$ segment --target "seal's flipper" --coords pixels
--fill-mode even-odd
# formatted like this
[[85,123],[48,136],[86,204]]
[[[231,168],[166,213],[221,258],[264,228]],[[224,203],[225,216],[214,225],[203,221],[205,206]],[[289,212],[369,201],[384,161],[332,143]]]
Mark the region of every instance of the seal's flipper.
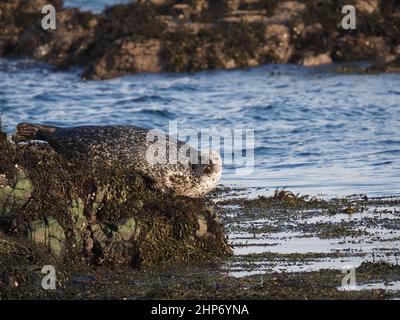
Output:
[[49,134],[53,133],[56,129],[56,127],[49,126],[36,124],[22,123],[17,125],[17,130],[15,134],[14,134],[12,138],[15,142],[28,141],[38,139],[40,139],[39,133],[49,133]]

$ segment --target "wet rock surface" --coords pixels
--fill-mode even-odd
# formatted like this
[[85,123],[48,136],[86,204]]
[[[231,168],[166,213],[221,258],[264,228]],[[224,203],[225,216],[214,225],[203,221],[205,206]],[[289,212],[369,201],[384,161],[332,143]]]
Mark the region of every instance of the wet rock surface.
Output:
[[[266,63],[295,63],[311,66],[338,61],[345,62],[368,60],[374,62],[374,72],[397,72],[399,67],[399,44],[400,7],[396,1],[362,0],[341,2],[333,1],[226,1],[139,1],[135,3],[112,6],[99,14],[64,8],[61,1],[52,1],[57,10],[57,29],[45,31],[41,27],[43,1],[12,0],[0,3],[0,55],[4,57],[30,57],[53,64],[60,68],[83,66],[82,78],[87,79],[107,79],[138,72],[183,71],[193,71],[211,69],[227,69],[254,66]],[[357,24],[355,30],[344,30],[341,26],[342,6],[354,5],[357,11]]]

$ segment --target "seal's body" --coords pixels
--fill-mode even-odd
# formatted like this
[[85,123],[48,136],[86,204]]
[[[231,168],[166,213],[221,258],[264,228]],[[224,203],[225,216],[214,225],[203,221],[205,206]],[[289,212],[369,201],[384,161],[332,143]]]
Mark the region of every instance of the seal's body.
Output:
[[86,126],[66,128],[54,127],[34,124],[22,123],[17,126],[17,131],[14,136],[17,141],[26,140],[42,140],[47,142],[53,149],[67,160],[76,164],[95,165],[100,163],[134,170],[151,179],[160,190],[167,191],[172,191],[176,194],[191,197],[199,197],[203,196],[214,188],[220,179],[222,168],[221,156],[213,150],[205,153],[201,153],[182,142],[159,132],[134,126],[122,126],[118,125],[106,126]]

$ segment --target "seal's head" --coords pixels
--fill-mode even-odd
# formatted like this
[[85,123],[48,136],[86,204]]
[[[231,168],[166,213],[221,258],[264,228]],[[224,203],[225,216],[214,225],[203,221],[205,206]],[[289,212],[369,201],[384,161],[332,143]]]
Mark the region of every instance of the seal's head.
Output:
[[202,153],[201,156],[201,160],[202,164],[197,168],[197,173],[199,177],[199,183],[197,192],[201,196],[203,196],[215,188],[220,179],[222,171],[222,159],[219,153],[214,150],[209,150]]

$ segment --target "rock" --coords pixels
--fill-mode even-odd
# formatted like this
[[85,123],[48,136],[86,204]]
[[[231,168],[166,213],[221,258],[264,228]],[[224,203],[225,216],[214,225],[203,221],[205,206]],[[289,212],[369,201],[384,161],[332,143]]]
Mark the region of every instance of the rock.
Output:
[[293,47],[290,42],[291,37],[289,29],[287,26],[279,24],[273,24],[267,26],[265,30],[265,39],[266,45],[260,50],[260,55],[263,56],[265,61],[271,63],[287,63],[291,58],[293,54]]
[[63,229],[60,225],[55,219],[51,218],[49,218],[47,222],[48,232],[48,246],[51,252],[57,256],[60,257],[64,252],[66,244],[66,237]]
[[48,218],[47,223],[44,221],[36,221],[31,224],[29,238],[37,244],[41,244],[48,248],[51,253],[57,257],[61,257],[64,255],[66,246],[66,237],[63,229],[57,221],[53,218]]
[[56,32],[44,34],[46,43],[41,46],[33,53],[37,55],[37,60],[44,60],[50,63],[58,66],[62,68],[67,68],[73,64],[78,63],[84,58],[82,57],[94,40],[94,32],[98,23],[98,19],[90,12],[80,12],[75,9],[70,9],[57,12],[57,28]]
[[266,9],[268,5],[274,5],[273,2],[274,1],[268,1],[269,3],[266,3],[267,1],[253,0],[241,0],[240,3],[239,9],[244,10],[263,10],[265,15],[265,9]]
[[272,18],[275,21],[280,21],[284,22],[291,21],[300,17],[303,12],[305,11],[306,7],[306,5],[297,1],[284,1],[278,3],[274,11],[274,14]]
[[77,276],[74,276],[70,281],[73,287],[75,287],[81,290],[84,290],[87,286],[92,284],[96,282],[96,277],[92,275],[81,275]]
[[152,39],[140,42],[128,38],[128,39],[117,40],[114,47],[106,51],[102,57],[90,65],[84,72],[84,79],[90,79],[94,80],[107,79],[122,75],[127,73],[144,72],[160,72],[163,68],[163,63],[161,59],[161,45],[160,41],[156,39]]
[[398,56],[389,62],[385,63],[377,63],[370,67],[367,71],[374,72],[372,73],[381,72],[400,72],[400,56]]
[[266,23],[270,20],[266,17],[264,10],[237,10],[232,12],[231,12],[229,16],[223,18],[223,21],[230,22],[236,22],[238,23],[243,22],[252,24],[253,23]]
[[19,38],[23,30],[23,28],[15,25],[14,20],[15,22],[14,15],[18,10],[19,1],[0,1],[0,55],[5,56],[9,55],[10,48],[14,48],[17,46]]
[[193,13],[193,9],[190,5],[186,4],[177,4],[173,5],[171,10],[172,10],[174,16],[179,19],[189,20],[191,16]]
[[384,71],[387,72],[400,72],[400,56],[399,56],[393,60],[385,65],[384,67]]
[[326,64],[330,64],[332,63],[332,59],[328,53],[316,55],[313,54],[313,52],[307,52],[304,57],[301,64],[304,66],[310,67],[311,66],[316,66]]
[[27,202],[30,198],[33,190],[33,186],[25,171],[25,169],[19,166],[16,166],[17,170],[17,182],[13,190],[12,195],[13,199],[12,201],[15,206],[20,207],[21,207],[27,203]]
[[90,230],[84,230],[84,231],[82,235],[83,244],[82,242],[83,248],[83,252],[87,255],[85,256],[90,256],[94,247],[94,241],[92,237],[91,238],[91,234]]
[[175,2],[174,1],[168,0],[137,0],[137,2],[141,4],[150,3],[157,6],[168,5],[169,5]]
[[84,214],[84,203],[82,199],[78,197],[76,199],[71,200],[71,205],[68,209],[70,214],[71,215],[74,222],[75,228],[78,231],[83,231],[87,226],[87,222],[86,218]]
[[113,223],[112,226],[116,233],[120,235],[121,239],[124,241],[129,241],[133,239],[136,239],[140,233],[140,228],[138,224],[134,218],[129,218],[127,219],[123,219]]
[[99,223],[97,224],[91,225],[91,229],[93,242],[94,248],[98,251],[102,252],[103,250],[106,246],[108,242],[109,238],[106,233],[103,230],[104,227]]
[[[256,66],[265,62],[285,63],[289,62],[304,63],[305,54],[312,51],[314,57],[328,53],[334,61],[376,60],[378,64],[390,63],[396,56],[391,47],[397,45],[397,40],[400,11],[392,1],[368,0],[354,0],[348,4],[355,4],[359,18],[356,34],[338,28],[336,5],[333,1],[282,1],[236,0],[206,1],[143,0],[125,4],[120,4],[107,8],[103,14],[95,14],[61,7],[62,1],[53,1],[57,9],[57,30],[45,32],[40,28],[40,8],[45,4],[46,0],[14,0],[0,3],[0,56],[26,56],[47,62],[61,68],[83,65],[83,78],[96,80],[107,79],[138,72],[183,71],[195,71],[209,69]],[[197,35],[196,39],[184,36],[169,36],[173,34]],[[260,40],[261,31],[265,24],[265,41]],[[241,25],[243,31],[239,31],[232,25]],[[377,41],[372,38],[382,38]],[[237,44],[243,42],[243,47]]]
[[12,209],[18,209],[23,207],[29,200],[31,196],[33,191],[33,187],[32,183],[25,172],[25,169],[20,166],[16,165],[16,175],[15,179],[16,181],[14,185],[8,180],[4,174],[0,176],[0,212],[8,212]]
[[198,224],[199,226],[197,231],[196,232],[196,236],[198,237],[202,237],[206,235],[208,227],[207,222],[207,221],[203,215],[199,215],[198,220]]
[[49,44],[45,44],[45,45],[40,46],[36,48],[33,54],[33,57],[38,60],[42,60],[43,59],[51,52],[52,48]]
[[222,64],[223,68],[229,70],[229,69],[233,69],[237,67],[236,63],[234,59],[230,59],[226,60],[227,59],[221,59]]
[[357,0],[355,6],[356,10],[364,14],[371,14],[376,10],[378,9],[381,1],[379,0]]
[[144,202],[142,201],[143,200],[137,199],[133,201],[133,204],[136,210],[138,210],[138,211],[142,209],[144,205]]
[[231,11],[239,10],[238,9],[241,1],[239,0],[226,0],[228,10]]
[[336,44],[336,47],[334,51],[334,59],[340,61],[346,61],[369,60],[385,60],[384,56],[390,54],[391,50],[389,46],[383,37],[367,36],[364,34],[358,34],[358,36],[356,37],[345,35],[339,38]]
[[[331,50],[330,45],[328,45],[334,41],[325,39],[327,38],[324,26],[320,22],[309,25],[306,25],[302,22],[296,24],[293,28],[293,40],[296,50],[296,55],[299,56],[303,55],[306,51],[312,51],[318,54],[327,52]],[[329,36],[336,37],[333,31]]]
[[47,0],[21,0],[23,1],[19,1],[19,10],[24,13],[37,14],[41,14],[41,11],[44,6],[50,4],[54,6],[56,10],[60,10],[62,6],[62,0],[55,0],[50,2]]
[[12,207],[12,203],[10,200],[13,189],[9,184],[9,180],[4,176],[6,175],[1,175],[0,178],[0,214],[9,212]]
[[151,39],[146,41],[139,43],[131,41],[124,42],[121,47],[122,51],[125,51],[125,54],[134,57],[134,68],[136,72],[160,72],[162,69],[162,64],[160,56],[160,52],[161,48],[160,41],[156,39]]
[[124,241],[119,233],[114,231],[111,231],[109,234],[109,243],[115,243],[119,242]]
[[[84,214],[84,203],[82,199],[77,197],[71,201],[71,205],[69,206],[68,211],[72,219],[74,226],[73,231],[75,240],[75,244],[82,250],[86,250],[88,253],[93,247],[93,240],[91,239],[89,240],[88,234],[89,230],[87,230],[88,222]],[[87,249],[90,247],[90,250]]]
[[99,260],[99,264],[104,264],[112,267],[123,266],[131,266],[136,267],[138,266],[139,254],[136,247],[131,243],[122,241],[117,242],[113,242],[108,245],[103,252]]
[[[8,203],[14,193],[17,200],[29,201],[23,208],[12,210],[1,216],[0,233],[0,282],[2,272],[17,262],[17,267],[24,266],[42,266],[46,264],[57,266],[62,263],[106,263],[112,266],[122,265],[143,266],[161,263],[192,261],[200,261],[214,255],[218,257],[229,256],[231,252],[222,226],[213,220],[205,199],[188,199],[168,194],[155,193],[151,185],[145,182],[141,174],[129,168],[114,167],[106,168],[102,166],[91,168],[69,162],[45,144],[12,144],[3,133],[0,122],[0,190],[4,191],[6,186],[10,188],[2,195],[3,204]],[[216,237],[211,242],[204,234],[205,224]],[[93,214],[91,206],[94,201],[100,201],[101,208]],[[17,252],[15,246],[1,240],[9,238],[23,250]],[[200,225],[196,222],[199,214],[203,216]],[[200,226],[201,239],[195,236]],[[13,190],[26,191],[20,195]]]
[[196,0],[194,4],[194,9],[197,14],[199,14],[205,11],[209,8],[209,5],[208,0]]
[[367,37],[365,40],[365,49],[367,58],[374,59],[379,63],[387,63],[393,60],[394,60],[395,56],[391,55],[391,50],[389,46],[383,37]]

